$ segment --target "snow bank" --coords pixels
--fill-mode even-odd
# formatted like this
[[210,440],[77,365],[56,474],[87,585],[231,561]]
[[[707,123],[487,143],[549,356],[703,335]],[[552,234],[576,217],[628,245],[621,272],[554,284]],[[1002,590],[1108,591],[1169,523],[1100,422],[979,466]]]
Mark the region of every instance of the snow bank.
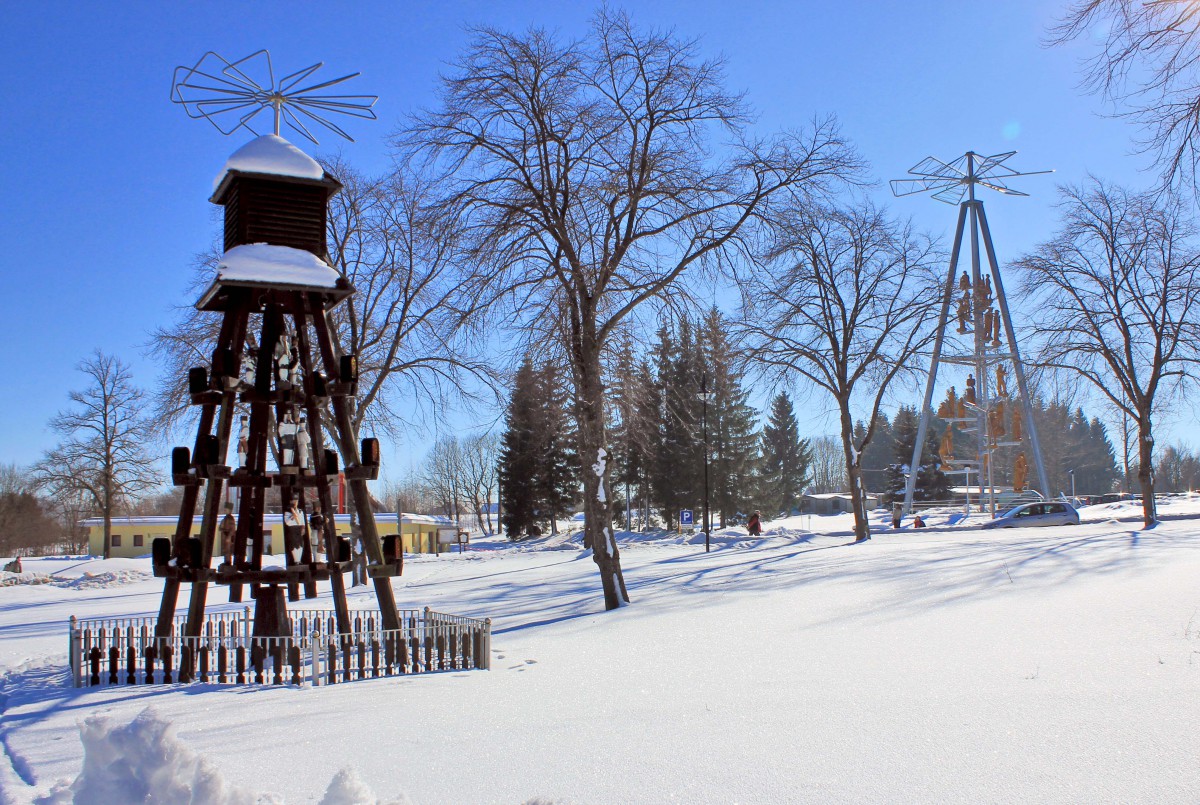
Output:
[[411,800],[403,795],[398,799],[385,802],[376,798],[375,794],[358,777],[352,768],[343,768],[334,776],[319,805],[411,805]]
[[336,287],[340,274],[311,252],[284,246],[256,243],[240,245],[226,251],[217,267],[218,278],[230,281],[276,282],[302,286],[325,287]]
[[60,782],[45,796],[34,800],[35,805],[110,805],[114,803],[148,802],[205,805],[252,805],[271,801],[227,785],[219,772],[205,759],[198,756],[176,738],[172,725],[158,715],[153,708],[146,708],[127,726],[112,726],[104,716],[94,716],[79,725],[84,754],[82,771],[73,783]]
[[20,585],[29,585],[46,584],[51,583],[52,579],[47,575],[42,573],[30,572],[14,573],[6,571],[0,571],[0,587],[4,587]]
[[232,154],[214,181],[213,188],[217,189],[229,171],[234,170],[252,173],[261,173],[319,180],[323,178],[324,172],[320,164],[291,143],[275,134],[265,134],[251,141]]
[[[84,752],[82,771],[73,782],[59,781],[47,795],[34,799],[35,805],[110,805],[114,803],[169,803],[173,805],[284,805],[283,797],[272,794],[254,794],[228,784],[221,773],[204,757],[197,755],[175,736],[173,725],[149,706],[126,726],[113,726],[105,716],[94,716],[79,725]],[[386,802],[377,798],[351,768],[343,768],[334,776],[319,805],[413,805],[406,795]]]
[[77,577],[63,580],[55,579],[50,580],[55,586],[70,589],[104,589],[138,583],[152,578],[152,574],[143,571],[123,569],[114,571],[96,573],[86,572]]

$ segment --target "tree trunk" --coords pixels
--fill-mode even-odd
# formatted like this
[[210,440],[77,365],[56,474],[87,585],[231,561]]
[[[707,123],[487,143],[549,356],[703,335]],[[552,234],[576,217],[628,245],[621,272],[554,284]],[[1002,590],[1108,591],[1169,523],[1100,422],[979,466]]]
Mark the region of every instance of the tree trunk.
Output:
[[604,420],[604,392],[601,373],[600,349],[590,329],[574,339],[574,354],[576,385],[576,404],[578,408],[578,442],[583,481],[583,499],[585,519],[584,544],[591,548],[600,573],[606,610],[612,610],[629,603],[619,557],[619,552],[612,530],[612,501],[608,479],[611,457],[606,446]]
[[103,493],[104,497],[103,506],[104,533],[103,542],[102,555],[104,559],[111,558],[111,540],[112,528],[111,524],[113,509],[113,501],[112,486],[106,475]]
[[1149,528],[1157,522],[1156,508],[1154,494],[1153,455],[1153,442],[1150,416],[1144,411],[1139,418],[1138,427],[1139,460],[1138,473],[1143,502],[1144,527]]
[[869,524],[866,510],[865,493],[862,482],[861,455],[854,445],[853,424],[847,401],[839,401],[843,448],[846,462],[847,478],[854,517],[854,532],[856,543],[870,539]]

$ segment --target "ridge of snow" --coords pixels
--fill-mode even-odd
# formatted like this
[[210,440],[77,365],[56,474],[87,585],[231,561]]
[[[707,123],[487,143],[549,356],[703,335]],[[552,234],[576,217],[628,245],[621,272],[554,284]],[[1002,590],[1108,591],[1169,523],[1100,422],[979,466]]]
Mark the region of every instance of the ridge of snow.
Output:
[[321,180],[325,172],[318,162],[297,147],[275,134],[267,134],[254,139],[237,150],[229,157],[213,184],[214,191],[218,188],[230,170],[278,175]]
[[311,252],[290,247],[260,243],[238,245],[226,251],[217,267],[217,278],[232,281],[275,282],[301,286],[336,287],[340,274]]

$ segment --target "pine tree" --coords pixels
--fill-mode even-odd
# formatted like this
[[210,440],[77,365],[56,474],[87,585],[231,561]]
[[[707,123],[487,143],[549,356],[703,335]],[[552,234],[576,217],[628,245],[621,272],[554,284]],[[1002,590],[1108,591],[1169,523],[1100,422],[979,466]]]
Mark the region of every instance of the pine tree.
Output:
[[[901,406],[892,422],[893,462],[887,467],[885,492],[881,500],[884,505],[889,506],[904,499],[906,492],[907,476],[919,423],[914,409],[907,406]],[[926,457],[923,449],[922,458]]]
[[[893,462],[893,438],[892,426],[885,414],[881,413],[877,417],[875,431],[863,452],[861,459],[861,470],[864,484],[867,490],[876,489],[886,485],[890,466]],[[856,444],[861,444],[866,434],[865,424],[859,420],[854,426],[853,437]],[[911,460],[911,454],[906,462]]]
[[540,521],[556,534],[558,520],[571,513],[578,499],[579,477],[579,463],[575,448],[576,441],[571,424],[575,419],[568,414],[569,397],[561,376],[562,370],[553,363],[547,363],[537,374],[537,403],[540,415],[537,452],[536,486]]
[[760,466],[760,496],[768,512],[788,515],[800,502],[800,497],[809,480],[808,475],[811,453],[807,439],[799,439],[798,426],[791,400],[784,391],[773,399],[768,421],[762,431],[762,456]]
[[534,533],[538,504],[538,430],[540,414],[538,403],[538,378],[531,361],[527,356],[514,377],[513,388],[506,415],[506,426],[501,438],[498,473],[502,514],[501,524],[510,541]]
[[659,343],[655,351],[657,375],[656,387],[661,397],[659,436],[655,458],[654,497],[668,528],[673,527],[675,514],[682,508],[695,508],[702,495],[703,449],[701,441],[700,402],[698,398],[699,381],[697,352],[690,323],[684,318],[673,335],[665,325],[659,330]]
[[632,529],[631,516],[625,515],[632,510],[633,490],[637,485],[642,474],[643,453],[637,442],[642,430],[638,425],[637,419],[640,409],[638,404],[641,391],[632,339],[627,336],[619,342],[611,370],[612,377],[609,381],[610,394],[609,439],[613,464],[611,475],[615,485],[620,485],[623,491],[625,505],[616,512],[626,529]]
[[706,316],[700,333],[708,387],[712,393],[707,412],[710,460],[709,474],[710,507],[722,528],[736,512],[748,508],[758,437],[753,425],[758,413],[747,403],[749,392],[743,388],[743,377],[734,369],[732,350],[727,338],[728,323],[715,307]]

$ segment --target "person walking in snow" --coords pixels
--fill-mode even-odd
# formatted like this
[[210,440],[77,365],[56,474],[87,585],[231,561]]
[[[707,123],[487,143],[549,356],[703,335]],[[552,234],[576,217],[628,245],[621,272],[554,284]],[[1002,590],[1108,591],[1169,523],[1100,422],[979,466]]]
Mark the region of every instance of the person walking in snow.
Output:
[[751,536],[760,536],[762,531],[760,512],[756,510],[749,519],[747,526],[747,530]]

